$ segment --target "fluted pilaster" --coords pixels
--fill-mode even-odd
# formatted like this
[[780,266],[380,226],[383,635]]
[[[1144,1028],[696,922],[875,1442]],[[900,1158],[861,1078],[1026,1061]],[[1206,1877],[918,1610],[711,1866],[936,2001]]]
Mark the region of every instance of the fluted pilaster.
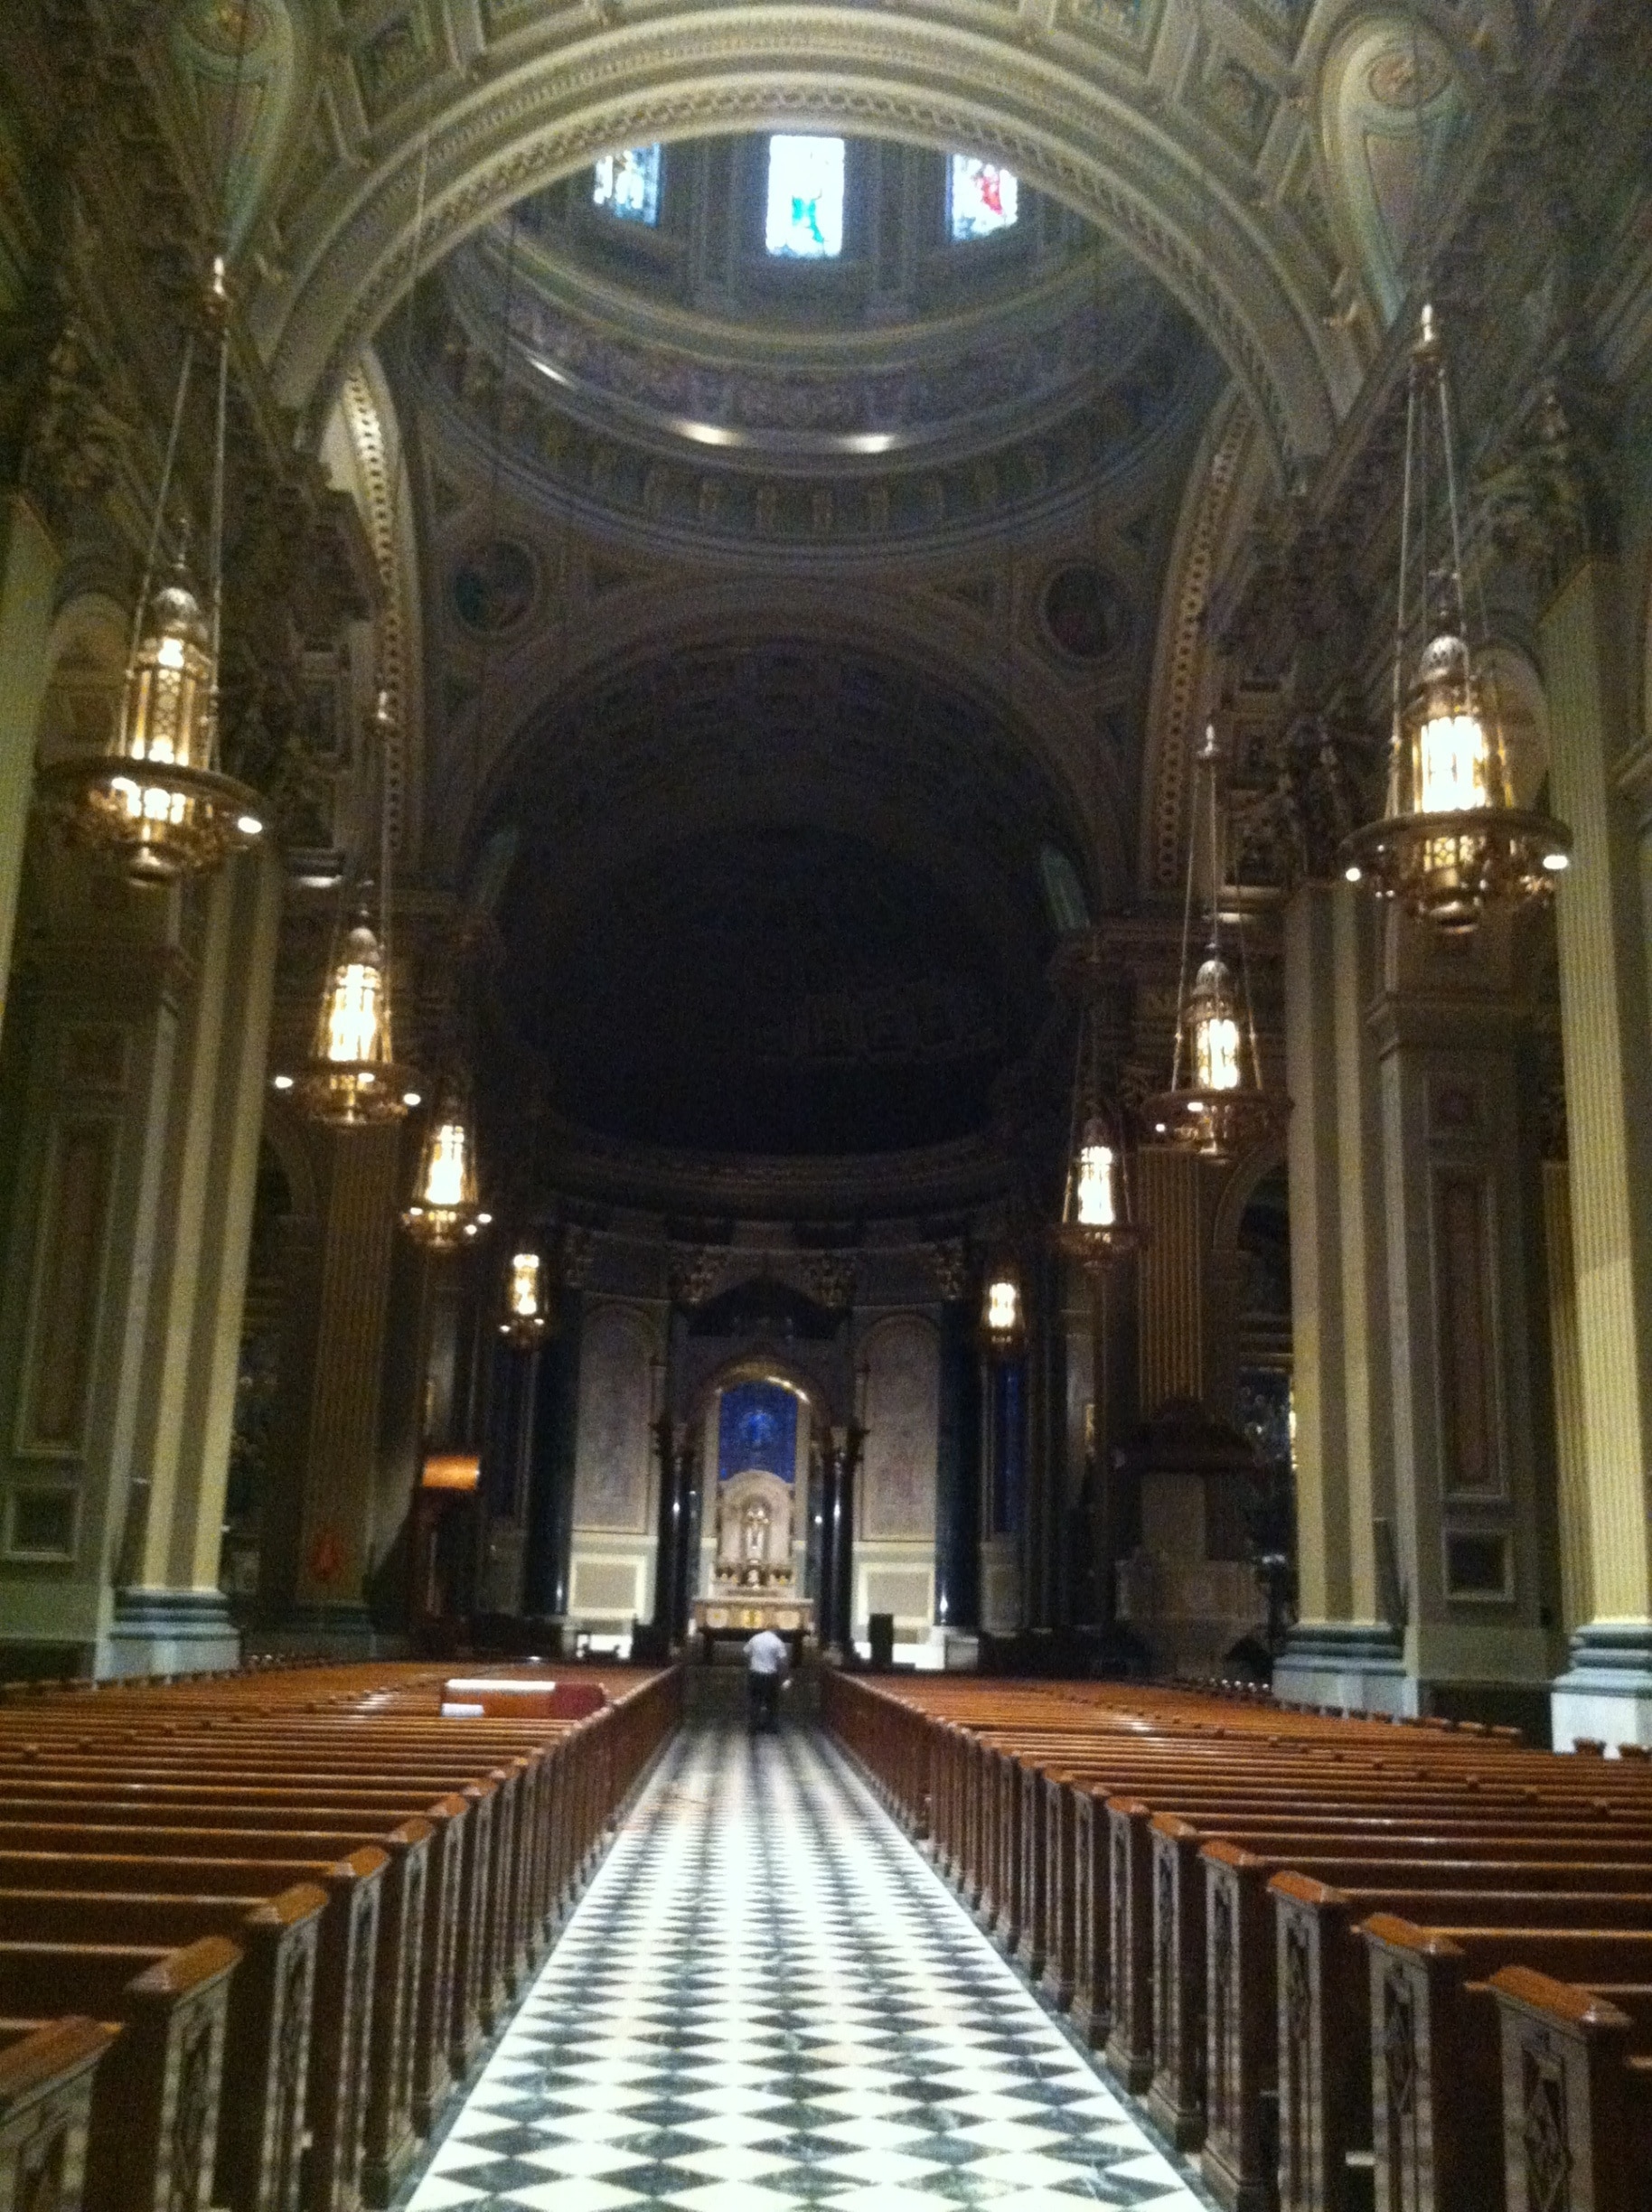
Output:
[[1551,718],[1551,792],[1554,810],[1573,830],[1572,866],[1560,893],[1557,909],[1591,1614],[1574,1631],[1572,1668],[1556,1687],[1556,1740],[1576,1734],[1652,1739],[1652,1535],[1648,1524],[1648,1471],[1652,1457],[1652,1058],[1647,1048],[1648,951],[1642,877],[1645,835],[1616,780],[1630,731],[1622,666],[1621,589],[1614,564],[1587,561],[1563,586],[1544,616],[1541,631]]

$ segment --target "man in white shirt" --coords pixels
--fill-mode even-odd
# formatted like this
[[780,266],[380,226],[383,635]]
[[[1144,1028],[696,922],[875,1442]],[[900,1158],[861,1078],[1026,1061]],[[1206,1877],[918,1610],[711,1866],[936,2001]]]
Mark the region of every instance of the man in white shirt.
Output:
[[748,1709],[752,1731],[777,1729],[780,1692],[790,1663],[785,1641],[771,1628],[764,1628],[752,1636],[745,1646],[748,1682]]

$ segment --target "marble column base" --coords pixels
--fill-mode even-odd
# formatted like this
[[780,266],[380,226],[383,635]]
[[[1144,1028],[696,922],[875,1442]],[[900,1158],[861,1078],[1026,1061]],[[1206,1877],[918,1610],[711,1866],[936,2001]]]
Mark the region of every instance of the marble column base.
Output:
[[1603,1741],[1610,1751],[1624,1743],[1652,1745],[1652,1623],[1593,1623],[1573,1633],[1569,1669],[1551,1685],[1551,1714],[1553,1746],[1558,1750],[1568,1750],[1580,1737]]
[[1311,1623],[1291,1628],[1284,1652],[1275,1663],[1272,1685],[1278,1699],[1298,1702],[1394,1714],[1414,1714],[1418,1710],[1418,1683],[1406,1674],[1401,1640],[1384,1625]]
[[241,1663],[240,1636],[221,1592],[138,1589],[117,1591],[113,1619],[99,1645],[95,1673],[102,1679],[122,1679],[157,1674],[184,1674],[236,1667]]
[[1016,1634],[1023,1625],[1023,1585],[1019,1538],[1010,1536],[987,1539],[981,1544],[981,1629],[991,1635],[1002,1636]]

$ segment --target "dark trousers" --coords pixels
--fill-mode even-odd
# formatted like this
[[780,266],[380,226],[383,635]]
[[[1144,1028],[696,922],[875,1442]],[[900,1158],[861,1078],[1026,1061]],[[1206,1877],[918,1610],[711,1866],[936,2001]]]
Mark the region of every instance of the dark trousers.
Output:
[[750,1727],[754,1730],[774,1730],[777,1728],[782,1677],[777,1673],[762,1673],[748,1671],[748,1709]]

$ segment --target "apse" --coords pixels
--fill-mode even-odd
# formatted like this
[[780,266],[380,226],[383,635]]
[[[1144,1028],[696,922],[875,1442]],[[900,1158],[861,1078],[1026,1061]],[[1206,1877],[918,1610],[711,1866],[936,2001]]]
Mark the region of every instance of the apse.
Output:
[[513,1043],[537,1060],[558,1112],[601,1135],[692,1152],[844,1157],[944,1144],[986,1129],[997,1081],[1029,1047],[1045,1006],[1044,970],[1054,943],[1044,859],[1075,842],[1059,796],[1027,751],[981,707],[917,671],[842,649],[777,640],[639,671],[607,693],[538,732],[499,811],[520,832],[500,905],[502,1018]]

